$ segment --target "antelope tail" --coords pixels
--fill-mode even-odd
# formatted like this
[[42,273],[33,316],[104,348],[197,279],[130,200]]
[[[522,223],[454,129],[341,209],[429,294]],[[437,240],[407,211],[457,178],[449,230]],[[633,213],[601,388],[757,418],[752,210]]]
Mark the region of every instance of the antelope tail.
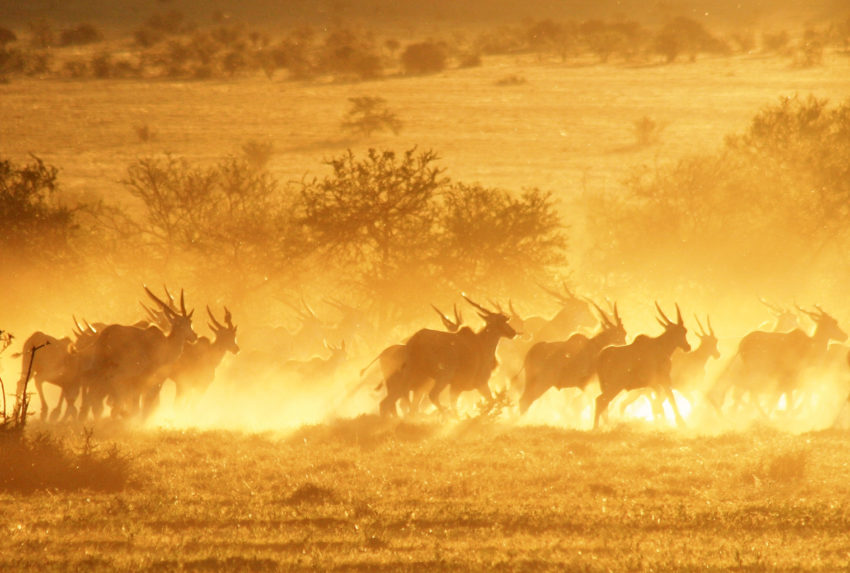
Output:
[[360,377],[363,377],[366,372],[375,362],[379,360],[380,356],[381,355],[378,355],[363,368],[360,372]]

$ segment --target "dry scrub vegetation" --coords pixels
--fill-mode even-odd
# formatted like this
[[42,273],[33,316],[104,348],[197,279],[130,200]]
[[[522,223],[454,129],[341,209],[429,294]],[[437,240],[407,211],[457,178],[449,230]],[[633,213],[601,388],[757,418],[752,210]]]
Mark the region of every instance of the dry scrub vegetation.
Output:
[[367,416],[300,429],[288,435],[185,431],[131,432],[114,429],[110,437],[133,460],[129,485],[115,494],[50,487],[25,495],[0,494],[4,509],[0,521],[5,537],[0,566],[7,570],[335,570],[632,570],[831,571],[843,568],[850,557],[846,433],[831,431],[792,436],[765,429],[713,437],[661,434],[638,427],[622,427],[600,434],[535,427],[397,422]]
[[[140,284],[184,286],[201,334],[205,305],[232,310],[243,350],[226,358],[209,390],[182,411],[170,393],[146,427],[105,420],[90,426],[36,422],[0,437],[0,570],[583,570],[834,571],[850,563],[847,431],[829,427],[846,396],[845,349],[834,396],[821,387],[798,420],[791,405],[762,425],[731,415],[722,420],[694,407],[685,430],[619,416],[607,432],[586,432],[591,396],[551,392],[521,422],[508,417],[507,369],[497,372],[497,401],[461,419],[378,419],[375,381],[355,374],[383,348],[438,320],[428,305],[449,309],[463,291],[488,304],[515,305],[526,316],[555,314],[548,287],[570,283],[580,295],[618,300],[631,338],[655,326],[652,300],[713,318],[725,360],[741,336],[768,318],[758,298],[826,307],[848,328],[850,209],[850,18],[826,2],[805,12],[762,13],[745,3],[718,3],[719,18],[661,4],[634,18],[588,3],[568,18],[543,0],[531,4],[548,8],[524,20],[504,2],[491,3],[503,21],[455,22],[466,3],[385,4],[394,17],[369,27],[359,2],[298,4],[299,16],[275,27],[253,1],[239,14],[195,12],[193,2],[174,0],[106,24],[40,18],[0,24],[0,328],[17,336],[0,363],[7,393],[21,365],[9,356],[36,328],[61,336],[70,331],[72,315],[113,324],[138,320]],[[316,359],[346,349],[343,365]],[[425,13],[438,19],[409,24]]]

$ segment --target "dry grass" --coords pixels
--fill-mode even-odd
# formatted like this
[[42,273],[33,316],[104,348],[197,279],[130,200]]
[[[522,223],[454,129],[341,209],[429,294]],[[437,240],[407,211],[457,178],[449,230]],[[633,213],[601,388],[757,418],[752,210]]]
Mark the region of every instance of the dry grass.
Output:
[[[277,152],[268,166],[282,181],[300,180],[305,173],[323,172],[322,160],[353,144],[338,129],[351,97],[380,93],[406,122],[403,134],[381,136],[354,145],[357,153],[370,146],[434,148],[454,179],[514,190],[535,186],[569,196],[585,189],[592,191],[614,188],[633,165],[718,147],[726,134],[742,131],[757,110],[783,96],[812,93],[840,102],[850,90],[850,60],[833,54],[821,67],[803,70],[791,69],[783,58],[733,57],[662,66],[572,66],[520,57],[491,58],[481,67],[455,70],[420,78],[396,78],[352,84],[270,81],[261,74],[252,78],[207,82],[113,80],[72,82],[22,79],[0,86],[5,119],[0,125],[0,141],[8,142],[3,151],[13,159],[24,160],[31,151],[61,168],[65,189],[113,195],[129,164],[141,154],[137,139],[126,135],[135,123],[157,126],[157,137],[143,152],[170,151],[194,160],[213,161],[226,154],[239,154],[241,144],[252,139],[269,142]],[[668,126],[660,145],[634,150],[634,119],[647,115]],[[507,90],[494,85],[499,79],[513,75],[528,80]]]
[[[135,482],[120,493],[39,491],[24,497],[3,495],[4,550],[0,551],[0,568],[7,570],[308,570],[662,570],[837,570],[850,560],[850,510],[844,452],[848,446],[847,433],[823,432],[796,437],[765,430],[708,438],[651,433],[629,426],[594,434],[540,427],[479,426],[475,433],[456,431],[460,426],[390,422],[366,416],[303,429],[289,435],[216,432],[118,432],[111,437],[134,458]],[[783,452],[806,452],[805,473],[787,476]],[[755,471],[764,478],[741,481],[740,476]]]
[[[835,431],[791,435],[763,429],[707,437],[691,433],[658,433],[630,423],[599,434],[541,426],[505,426],[498,404],[461,423],[385,420],[367,416],[301,427],[289,434],[246,434],[224,431],[134,431],[99,426],[128,458],[133,479],[108,494],[85,484],[72,491],[33,481],[28,494],[2,492],[0,570],[388,570],[785,570],[834,571],[850,562],[850,492],[846,462],[848,433]],[[374,137],[358,146],[436,149],[453,179],[515,190],[532,187],[554,190],[564,197],[614,188],[632,166],[716,148],[726,134],[742,131],[757,110],[781,96],[810,93],[840,101],[850,90],[850,59],[828,54],[823,66],[792,70],[784,58],[734,57],[662,66],[570,65],[518,57],[488,58],[483,65],[421,78],[398,78],[354,84],[269,81],[265,76],[209,82],[111,80],[78,82],[26,79],[0,85],[2,153],[11,159],[26,160],[30,151],[61,168],[62,186],[68,193],[114,197],[127,168],[141,153],[172,152],[193,160],[214,161],[252,141],[269,145],[268,168],[283,182],[322,170],[322,160],[352,145],[338,130],[350,97],[381,93],[406,121],[403,135]],[[239,412],[263,429],[322,418],[327,412],[314,388],[268,394],[249,384],[230,394],[217,385],[202,412],[215,421]],[[654,146],[634,146],[634,119],[647,116],[668,127]],[[133,126],[156,126],[156,138],[132,137]],[[72,440],[78,429],[55,427],[58,439]],[[507,76],[527,80],[507,89],[494,84]]]

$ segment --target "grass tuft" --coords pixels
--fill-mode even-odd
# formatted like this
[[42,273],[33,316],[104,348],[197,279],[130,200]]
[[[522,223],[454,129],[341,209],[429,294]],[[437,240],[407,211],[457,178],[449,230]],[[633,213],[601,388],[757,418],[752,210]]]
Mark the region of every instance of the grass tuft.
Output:
[[90,489],[100,491],[118,491],[126,486],[130,477],[130,459],[121,453],[115,445],[110,446],[104,453],[100,453],[92,438],[91,432],[86,432],[83,450],[78,453],[71,451],[63,441],[45,432],[40,432],[31,437],[23,433],[5,433],[0,436],[0,490],[10,492],[29,493],[40,490],[69,490]]
[[319,504],[336,500],[335,492],[329,488],[321,486],[311,482],[306,482],[298,487],[295,491],[286,498],[287,503],[292,504],[299,504],[303,503],[312,504]]

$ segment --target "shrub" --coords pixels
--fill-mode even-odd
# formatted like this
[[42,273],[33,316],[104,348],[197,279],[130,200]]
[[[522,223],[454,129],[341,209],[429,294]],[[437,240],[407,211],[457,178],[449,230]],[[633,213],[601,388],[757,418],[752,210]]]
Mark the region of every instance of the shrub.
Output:
[[601,62],[607,62],[612,54],[616,52],[625,52],[627,40],[625,36],[616,28],[602,21],[596,20],[590,20],[583,23],[579,28],[579,32],[582,40],[591,52],[598,57]]
[[666,124],[658,122],[648,116],[644,116],[633,122],[635,141],[636,147],[644,147],[658,143],[660,140],[661,134],[666,127]]
[[156,134],[152,128],[146,122],[141,124],[136,124],[133,128],[139,141],[145,143],[149,142],[154,139]]
[[94,77],[102,79],[113,77],[113,68],[112,55],[107,51],[101,51],[93,56],[91,62],[91,69]]
[[[668,288],[672,284],[699,284],[711,289],[727,282],[732,275],[741,289],[763,290],[768,285],[785,284],[787,288],[806,288],[806,275],[797,271],[803,267],[816,274],[820,269],[835,274],[850,243],[850,119],[850,101],[831,110],[824,99],[788,97],[758,113],[745,133],[727,137],[724,148],[718,153],[684,157],[672,165],[657,169],[636,171],[621,191],[589,200],[587,219],[594,222],[592,247],[586,253],[597,268],[650,282],[647,288]],[[629,261],[665,261],[648,274],[638,263],[631,267]],[[818,260],[812,260],[813,245],[817,245]],[[781,256],[777,256],[776,244],[782,244]]]
[[8,44],[17,41],[17,35],[11,30],[5,27],[0,26],[0,48],[4,48]]
[[33,50],[26,53],[24,59],[24,67],[23,72],[28,75],[32,76],[45,74],[50,71],[53,58],[51,54],[48,50]]
[[86,432],[82,449],[79,453],[74,453],[58,439],[46,433],[40,433],[31,438],[22,432],[0,432],[0,490],[19,493],[29,493],[40,490],[76,490],[84,488],[101,491],[118,491],[126,486],[130,477],[131,463],[129,458],[124,455],[113,445],[100,454],[90,431]]
[[62,67],[62,74],[66,77],[73,79],[80,79],[86,77],[89,72],[89,68],[87,62],[80,60],[67,60]]
[[252,139],[243,144],[241,149],[243,157],[246,161],[253,169],[260,170],[264,169],[270,160],[274,153],[274,144],[270,141],[261,141]]
[[791,39],[789,33],[785,30],[773,33],[764,33],[762,41],[764,50],[770,53],[783,54],[787,52]]
[[516,86],[525,84],[527,81],[525,77],[514,74],[511,74],[498,79],[493,83],[497,86],[505,87],[506,86]]
[[12,47],[0,47],[0,74],[20,73],[24,72],[26,65],[26,58],[24,52],[20,49]]
[[[440,214],[439,263],[445,276],[452,278],[458,286],[472,284],[492,292],[510,292],[527,288],[536,280],[541,280],[566,263],[565,251],[567,243],[564,227],[556,209],[552,194],[535,189],[527,190],[517,196],[506,191],[455,182],[444,194]],[[524,269],[520,276],[509,271],[514,268]]]
[[655,51],[664,56],[667,62],[671,63],[676,60],[679,55],[686,54],[692,62],[699,52],[722,52],[728,49],[721,41],[707,31],[703,25],[696,21],[685,17],[678,17],[669,22],[661,28],[655,36],[654,45]]
[[740,31],[732,33],[731,37],[731,41],[738,52],[749,53],[754,52],[756,45],[756,41],[754,33],[750,31]]
[[397,135],[401,131],[402,123],[395,113],[388,108],[386,100],[380,97],[361,96],[349,98],[351,105],[342,122],[341,128],[352,135],[370,137],[374,132],[388,130]]
[[405,73],[411,75],[417,75],[440,72],[446,68],[447,60],[447,52],[444,44],[430,41],[412,44],[407,46],[401,56],[402,65]]
[[58,169],[45,163],[34,155],[30,164],[18,165],[8,160],[0,160],[0,228],[4,229],[0,237],[0,261],[12,256],[29,257],[38,260],[48,262],[63,258],[69,251],[73,237],[77,230],[75,215],[83,206],[71,208],[61,204],[55,197]]
[[[130,166],[124,184],[128,192],[142,204],[139,213],[127,223],[161,260],[167,260],[170,255],[181,252],[207,269],[212,265],[224,265],[234,269],[245,268],[268,269],[271,254],[287,249],[289,245],[280,245],[288,239],[284,224],[286,219],[276,181],[265,172],[254,169],[243,160],[229,157],[210,167],[196,167],[183,158],[167,157],[141,159]],[[280,254],[284,261],[291,253]]]
[[305,79],[315,76],[319,69],[316,53],[316,35],[310,27],[302,27],[293,31],[290,35],[268,49],[268,53],[274,68],[284,68],[288,70],[292,78],[299,79]]
[[59,42],[61,46],[87,45],[102,40],[103,36],[101,32],[91,24],[84,23],[73,27],[62,30]]
[[286,504],[319,504],[332,502],[336,500],[336,493],[330,488],[318,485],[312,482],[305,482],[293,491],[286,499]]
[[44,19],[39,19],[29,23],[30,39],[30,43],[32,47],[39,49],[50,47],[54,41],[54,34],[52,26]]
[[[334,264],[344,269],[351,287],[356,286],[372,297],[380,297],[383,303],[406,308],[411,301],[410,292],[428,278],[428,263],[434,247],[433,227],[436,216],[436,197],[443,186],[442,170],[434,165],[437,157],[433,151],[418,152],[414,147],[399,155],[393,151],[370,149],[366,158],[357,158],[352,151],[328,161],[333,171],[331,175],[302,184],[299,206],[299,223],[306,232],[313,250],[329,264]],[[421,289],[415,293],[426,295]]]
[[794,64],[798,67],[806,68],[818,66],[822,64],[825,47],[825,36],[822,32],[812,29],[807,29],[804,33],[801,44],[795,55]]
[[320,50],[319,67],[324,72],[343,74],[351,74],[361,79],[368,79],[380,76],[382,72],[381,58],[377,52],[371,36],[348,29],[340,29],[333,32],[326,37],[323,45]]

